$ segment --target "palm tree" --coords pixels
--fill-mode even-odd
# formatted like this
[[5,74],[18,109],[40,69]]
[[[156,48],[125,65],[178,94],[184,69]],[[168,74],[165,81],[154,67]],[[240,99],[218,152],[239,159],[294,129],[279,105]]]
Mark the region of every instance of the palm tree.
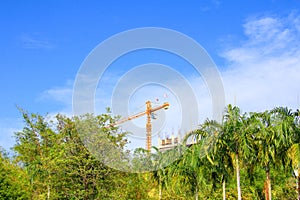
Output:
[[290,110],[283,108],[275,108],[275,109],[261,113],[251,113],[251,124],[249,125],[251,128],[251,132],[247,139],[249,140],[248,144],[253,154],[257,155],[254,158],[257,163],[262,166],[265,171],[266,175],[265,186],[265,199],[272,200],[271,185],[271,176],[270,171],[272,166],[287,167],[287,150],[291,144],[290,129],[290,118],[287,116],[290,116]]
[[223,118],[223,132],[224,132],[222,136],[223,143],[225,147],[228,151],[228,153],[233,153],[235,162],[236,174],[237,190],[238,196],[238,200],[242,200],[242,193],[240,183],[240,155],[245,151],[247,151],[245,136],[244,126],[245,116],[240,114],[240,110],[237,106],[231,107],[233,106],[229,104],[227,107],[226,112]]
[[[206,171],[207,173],[204,179],[212,184],[212,189],[216,189],[216,183],[221,182],[223,191],[223,200],[227,199],[226,198],[226,182],[229,178],[229,175],[233,169],[233,165],[231,157],[225,144],[222,137],[223,135],[223,126],[216,121],[207,119],[198,129],[187,134],[184,140],[185,144],[189,138],[193,137],[197,142],[192,148],[193,153],[190,152],[189,156],[185,157],[193,161],[189,164],[196,163],[197,160],[200,160],[201,164],[206,166],[204,170],[203,165],[201,171]],[[193,167],[194,166],[188,166]]]
[[158,195],[160,200],[162,199],[162,191],[163,187],[166,183],[166,179],[167,177],[165,167],[167,163],[165,163],[166,160],[164,159],[167,154],[165,154],[158,149],[157,147],[153,146],[151,147],[155,150],[155,154],[152,155],[154,164],[154,166],[156,170],[152,172],[154,179],[157,180],[159,189],[159,193]]
[[[215,185],[210,183],[211,177],[215,173],[212,166],[208,160],[207,153],[211,147],[209,138],[208,133],[204,131],[200,128],[187,134],[183,141],[183,146],[189,146],[179,161],[174,164],[170,170],[171,177],[174,178],[176,177],[176,181],[183,185],[188,185],[191,191],[194,195],[194,199],[197,200],[199,199],[199,194],[200,188],[202,192],[208,192],[208,188]],[[196,143],[190,146],[187,141],[192,138],[195,139]]]
[[297,111],[292,114],[292,118],[293,122],[289,123],[292,124],[289,126],[293,127],[293,134],[291,134],[292,140],[292,144],[288,150],[288,157],[290,158],[291,162],[291,166],[293,169],[297,184],[296,186],[298,195],[298,200],[300,200],[300,112],[297,108]]
[[205,149],[206,155],[207,157],[210,162],[211,163],[214,170],[217,174],[218,179],[222,184],[222,186],[223,200],[227,199],[226,198],[226,182],[229,178],[229,176],[233,170],[233,164],[230,153],[227,148],[226,143],[223,139],[224,134],[222,125],[216,121],[212,120],[206,120],[202,126],[201,124],[200,130],[208,135],[206,140],[205,143],[206,151]]
[[264,186],[265,192],[265,199],[271,200],[272,197],[271,190],[270,165],[276,163],[275,153],[276,151],[275,144],[275,140],[278,138],[275,138],[275,128],[272,124],[271,113],[268,111],[266,111],[262,113],[259,113],[255,116],[256,120],[255,124],[258,128],[256,133],[254,133],[255,135],[255,139],[253,145],[255,145],[256,146],[252,149],[256,149],[255,155],[256,154],[257,161],[264,169],[266,174],[265,187]]
[[298,196],[298,198],[296,199],[300,200],[300,173],[299,175],[300,169],[300,145],[299,143],[295,143],[289,148],[288,152],[288,156],[291,160],[291,165],[293,169],[296,180],[297,185],[296,185]]
[[215,161],[217,170],[221,177],[222,186],[223,200],[226,200],[226,183],[230,177],[230,175],[233,171],[234,166],[230,151],[228,149],[226,145],[222,139],[222,137],[218,138],[215,144],[213,152],[214,158],[213,158]]

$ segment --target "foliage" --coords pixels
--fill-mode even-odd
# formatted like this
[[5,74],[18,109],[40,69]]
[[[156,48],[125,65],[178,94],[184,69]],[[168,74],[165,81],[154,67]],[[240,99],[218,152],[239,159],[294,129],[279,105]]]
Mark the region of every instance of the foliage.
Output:
[[14,163],[11,162],[5,151],[0,149],[0,199],[6,199],[10,200],[21,199],[30,199],[31,197],[31,193],[32,191],[29,182],[29,178],[25,172],[19,166]]
[[[97,116],[89,115],[71,118],[61,115],[50,118],[36,114],[30,114],[21,110],[25,125],[22,131],[15,133],[16,141],[14,148],[15,156],[8,156],[2,149],[0,153],[0,199],[169,199],[238,199],[239,193],[243,199],[263,199],[272,197],[274,199],[296,199],[298,196],[300,164],[300,112],[281,107],[257,113],[242,113],[239,108],[229,105],[226,109],[222,123],[210,120],[206,120],[199,128],[188,133],[182,144],[172,150],[165,152],[160,152],[158,148],[153,147],[154,151],[150,153],[143,149],[137,149],[131,158],[125,147],[127,143],[126,134],[109,125],[114,123],[117,118],[113,117],[108,113]],[[141,173],[128,173],[129,169],[133,169]],[[154,168],[158,170],[151,172],[144,172]],[[118,172],[114,167],[124,170]],[[192,139],[195,143],[189,144]]]

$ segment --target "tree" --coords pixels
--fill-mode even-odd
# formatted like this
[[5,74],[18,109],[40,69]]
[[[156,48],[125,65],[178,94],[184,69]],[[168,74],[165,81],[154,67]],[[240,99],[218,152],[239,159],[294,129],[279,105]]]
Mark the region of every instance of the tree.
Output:
[[163,188],[165,185],[167,176],[166,173],[164,160],[164,156],[163,152],[160,152],[158,148],[154,147],[151,147],[155,150],[155,154],[152,156],[155,156],[153,160],[156,163],[154,163],[156,170],[152,173],[154,180],[156,180],[158,183],[158,188],[159,186],[158,192],[159,190],[158,199],[161,200],[162,198],[162,192]]
[[259,164],[265,171],[266,176],[264,189],[265,191],[265,199],[272,200],[271,179],[271,175],[270,173],[271,167],[286,167],[288,162],[286,158],[287,158],[287,151],[291,143],[291,131],[290,110],[283,108],[276,108],[272,110],[259,113],[252,113],[250,118],[251,118],[251,134],[249,138],[248,138],[250,142],[248,144],[252,151],[252,155],[255,155],[255,162]]
[[213,149],[208,152],[208,156],[212,158],[213,159],[210,159],[217,171],[218,175],[221,179],[220,180],[222,184],[222,190],[223,196],[222,194],[223,200],[227,199],[226,198],[226,182],[228,181],[233,170],[234,165],[231,158],[231,153],[227,147],[225,138],[224,137],[223,126],[215,121],[206,121],[203,126],[206,127],[206,132],[210,133],[211,136],[215,136],[213,138],[213,144],[212,148]]
[[226,198],[226,181],[230,178],[229,176],[233,169],[233,165],[230,153],[227,148],[226,141],[223,140],[224,138],[223,126],[216,121],[207,119],[204,123],[200,125],[199,129],[190,133],[188,137],[192,136],[196,137],[197,141],[201,141],[203,145],[199,150],[198,155],[201,156],[206,156],[209,163],[210,172],[214,172],[211,180],[213,185],[213,189],[216,189],[216,185],[218,182],[222,183],[222,186],[223,200],[227,199]]
[[[223,190],[223,198],[234,199],[241,198],[243,193],[243,199],[262,199],[264,194],[266,199],[270,199],[272,194],[274,199],[294,199],[297,195],[295,188],[295,177],[297,182],[298,200],[300,192],[299,166],[300,160],[300,116],[299,111],[293,112],[289,109],[280,107],[260,113],[241,114],[239,108],[228,105],[222,124],[212,120],[207,120],[195,130],[187,134],[182,145],[178,145],[175,149],[162,152],[153,146],[155,152],[151,153],[143,149],[137,149],[132,158],[124,148],[127,143],[126,134],[118,131],[116,127],[108,126],[116,120],[108,113],[97,116],[87,115],[71,118],[60,115],[54,117],[42,116],[21,111],[25,124],[24,128],[16,134],[15,157],[8,157],[5,152],[0,150],[0,199],[131,199],[221,199]],[[139,173],[128,173],[117,170],[112,167],[126,171],[133,171]],[[194,143],[189,144],[188,139],[193,139]],[[158,169],[152,172],[144,172],[152,169]],[[289,175],[293,168],[294,176]],[[243,189],[241,193],[241,184]]]
[[30,186],[29,178],[26,173],[22,170],[22,168],[14,163],[12,163],[10,159],[7,155],[5,151],[0,147],[0,199],[9,199],[13,200],[18,199],[30,199],[31,197],[32,188]]
[[181,185],[190,185],[189,189],[192,194],[196,200],[199,198],[199,190],[203,199],[207,194],[211,193],[211,190],[215,188],[215,182],[217,178],[216,174],[216,170],[213,166],[209,159],[208,153],[213,145],[213,141],[210,133],[206,132],[204,129],[205,126],[200,126],[200,128],[187,134],[184,139],[183,146],[188,146],[187,141],[192,138],[196,140],[196,143],[188,147],[183,155],[179,161],[175,164],[171,166],[170,173],[172,177],[172,180],[177,182]]
[[49,168],[51,164],[50,160],[52,155],[50,152],[53,151],[53,147],[56,135],[49,127],[45,119],[40,115],[32,114],[30,115],[26,112],[21,110],[23,117],[24,121],[26,125],[21,132],[16,132],[16,139],[17,143],[14,147],[14,150],[18,153],[16,158],[17,162],[21,163],[27,171],[30,178],[30,182],[34,192],[33,198],[41,198],[41,195],[45,194],[49,200],[51,183],[50,182],[50,170]]
[[226,147],[226,148],[229,152],[234,154],[236,173],[237,190],[238,196],[238,200],[242,200],[242,193],[240,183],[240,155],[244,153],[248,150],[247,146],[246,145],[246,138],[244,129],[245,129],[244,123],[245,119],[244,115],[241,115],[240,110],[239,108],[235,106],[233,107],[229,104],[227,107],[226,112],[223,118],[223,129],[224,133],[222,139]]
[[[30,178],[30,184],[33,189],[33,199],[70,199],[74,198],[87,199],[93,198],[94,199],[109,198],[109,194],[112,194],[115,189],[113,183],[115,183],[114,179],[119,172],[106,166],[100,159],[101,154],[96,155],[88,149],[91,140],[94,148],[107,145],[106,143],[109,139],[110,146],[115,146],[114,154],[109,158],[113,159],[122,154],[120,152],[126,143],[123,133],[116,135],[116,129],[108,128],[103,125],[109,123],[114,120],[107,114],[95,117],[89,115],[80,117],[68,118],[64,116],[58,115],[51,122],[40,115],[32,114],[22,111],[23,117],[25,122],[25,126],[22,131],[16,133],[17,144],[13,147],[16,153],[16,159],[24,168]],[[80,121],[80,125],[90,125],[85,131],[81,132],[80,128],[84,128],[84,126],[78,126]],[[92,134],[85,138],[80,135],[88,132]]]
[[289,126],[293,128],[292,134],[290,134],[290,136],[292,140],[292,144],[289,148],[287,152],[288,156],[291,160],[291,165],[292,169],[293,169],[297,184],[296,186],[298,195],[298,198],[296,199],[300,200],[300,111],[298,110],[296,110],[296,111],[292,113],[292,117],[290,114]]

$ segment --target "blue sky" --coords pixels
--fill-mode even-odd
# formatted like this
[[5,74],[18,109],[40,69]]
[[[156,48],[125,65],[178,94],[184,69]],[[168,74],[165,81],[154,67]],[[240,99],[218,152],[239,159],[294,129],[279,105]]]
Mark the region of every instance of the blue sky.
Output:
[[[59,112],[71,114],[72,89],[73,83],[80,66],[84,59],[96,45],[114,34],[130,29],[144,27],[160,27],[172,29],[183,33],[191,37],[204,47],[213,59],[220,70],[226,94],[226,104],[235,102],[245,111],[266,109],[281,105],[297,108],[297,95],[300,91],[300,52],[300,0],[290,0],[234,1],[203,0],[199,1],[58,1],[32,1],[6,1],[1,3],[0,10],[0,49],[0,65],[1,69],[0,78],[1,97],[0,102],[0,145],[7,149],[13,145],[12,133],[23,127],[21,117],[15,105],[17,105],[31,112],[46,113],[53,114]],[[141,54],[137,54],[139,64],[150,61],[156,52],[145,58]],[[118,74],[118,68],[116,64],[107,74],[108,80],[116,80],[109,75]],[[202,118],[209,117],[209,109],[204,111]],[[192,85],[203,84],[191,78]],[[190,74],[188,69],[182,68],[180,72]],[[165,57],[157,57],[156,62],[162,61]],[[174,63],[171,58],[168,63]],[[206,105],[207,100],[201,105]],[[112,84],[108,81],[107,85]],[[105,93],[110,91],[101,91]]]

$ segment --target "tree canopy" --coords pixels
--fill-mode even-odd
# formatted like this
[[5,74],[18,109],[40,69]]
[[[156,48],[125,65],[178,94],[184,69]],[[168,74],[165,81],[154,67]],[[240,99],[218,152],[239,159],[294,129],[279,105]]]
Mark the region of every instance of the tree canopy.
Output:
[[[280,107],[261,112],[242,113],[237,106],[228,105],[224,113],[223,121],[219,123],[208,119],[196,129],[186,134],[185,139],[174,149],[162,152],[154,146],[151,153],[143,149],[136,149],[132,157],[127,157],[128,151],[125,147],[128,142],[126,134],[117,130],[117,128],[108,126],[117,119],[108,113],[97,116],[87,115],[79,117],[70,117],[59,115],[51,118],[37,114],[21,111],[25,125],[21,131],[15,133],[16,143],[13,148],[14,155],[9,157],[4,150],[0,150],[0,199],[222,199],[300,199],[300,180],[299,176],[300,164],[300,129],[299,110],[293,111],[287,108]],[[136,169],[135,173],[126,172],[129,166]],[[196,142],[192,145],[186,143],[192,137]],[[88,136],[82,134],[81,128],[88,131]],[[155,166],[156,171],[146,171]],[[131,166],[127,164],[130,159]]]

